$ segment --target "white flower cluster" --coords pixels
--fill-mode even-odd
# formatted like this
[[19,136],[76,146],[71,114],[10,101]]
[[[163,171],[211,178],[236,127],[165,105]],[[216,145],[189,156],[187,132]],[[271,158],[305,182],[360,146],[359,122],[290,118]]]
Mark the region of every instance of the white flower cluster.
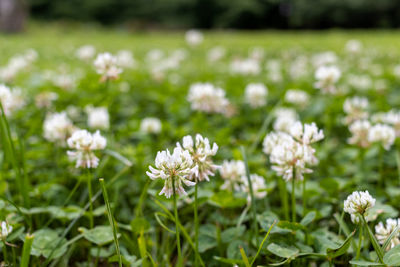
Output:
[[347,125],[357,120],[360,120],[367,119],[369,114],[367,110],[369,106],[369,102],[367,98],[355,96],[356,97],[348,98],[346,99],[343,105],[343,109],[346,114],[346,116],[343,122]]
[[294,109],[288,108],[279,108],[274,111],[274,116],[275,114],[276,118],[273,125],[274,130],[277,131],[289,132],[291,127],[294,123],[298,121],[298,115]]
[[221,176],[224,181],[220,189],[233,191],[241,181],[241,177],[245,175],[245,166],[243,161],[239,160],[235,161],[235,160],[230,161],[224,160],[222,165],[220,169],[219,170]]
[[44,138],[52,142],[58,142],[62,145],[64,145],[67,139],[72,133],[72,132],[76,130],[71,120],[67,116],[66,112],[62,112],[58,113],[55,113],[47,115],[44,122],[43,129],[44,134]]
[[154,118],[148,117],[150,118],[145,118],[141,121],[140,126],[140,131],[147,134],[157,134],[161,132],[162,128],[162,124],[159,118]]
[[266,65],[267,75],[268,80],[269,80],[276,83],[282,82],[283,78],[282,73],[282,64],[280,60],[272,59],[274,60],[271,60],[267,61]]
[[233,74],[250,75],[256,75],[260,73],[261,69],[259,61],[255,59],[251,58],[246,58],[244,59],[236,59],[231,62],[230,66],[230,70]]
[[176,147],[171,155],[168,149],[164,151],[158,152],[155,161],[155,168],[149,165],[149,171],[145,173],[152,179],[164,179],[164,186],[159,195],[165,195],[165,197],[170,198],[174,193],[173,189],[175,186],[175,193],[179,195],[185,195],[187,194],[183,187],[183,184],[190,186],[194,186],[195,182],[190,181],[189,178],[196,170],[196,166],[193,165],[193,161],[189,151],[183,149],[179,147]]
[[102,81],[117,79],[122,72],[124,70],[118,66],[116,57],[111,54],[107,52],[106,53],[102,53],[97,55],[97,57],[94,62],[94,65],[98,74],[102,75],[101,80]]
[[188,44],[192,46],[196,46],[202,43],[204,39],[204,37],[202,33],[200,31],[192,29],[193,30],[188,30],[185,34],[185,39]]
[[366,148],[370,146],[370,143],[368,137],[371,126],[371,123],[367,120],[356,120],[349,126],[349,130],[352,135],[348,140],[348,143],[351,144],[356,145],[363,148]]
[[324,137],[323,131],[318,129],[315,123],[303,125],[301,122],[296,122],[291,126],[289,133],[279,132],[272,132],[265,137],[263,144],[263,152],[270,156],[270,162],[273,164],[272,169],[276,171],[278,175],[282,176],[287,181],[293,179],[293,174],[295,173],[295,179],[303,180],[303,173],[312,173],[312,170],[306,167],[309,165],[316,165],[319,161],[315,156],[315,149],[310,145],[323,139]]
[[1,230],[0,239],[4,241],[5,241],[5,240],[10,233],[11,233],[13,229],[14,228],[5,221],[2,221],[1,224]]
[[117,65],[121,67],[122,68],[132,68],[136,67],[137,64],[135,60],[131,51],[127,50],[121,50],[117,52],[116,57]]
[[196,167],[191,175],[190,179],[197,181],[209,181],[209,176],[214,176],[216,170],[220,167],[213,163],[211,157],[216,155],[218,148],[217,144],[213,143],[212,148],[208,139],[209,138],[205,138],[198,133],[195,137],[195,141],[190,135],[183,137],[182,146],[178,141],[177,146],[188,151],[192,157],[194,165],[196,165]]
[[245,91],[245,99],[248,104],[253,108],[256,108],[265,106],[267,101],[268,90],[266,86],[264,84],[260,83],[251,83],[246,86]]
[[383,114],[381,122],[392,126],[395,130],[396,134],[396,137],[400,137],[400,111],[396,110],[391,110],[386,113]]
[[304,91],[295,89],[291,89],[287,91],[285,95],[285,101],[292,104],[303,108],[308,105],[309,101],[309,95]]
[[17,55],[13,57],[9,60],[7,65],[4,67],[0,68],[0,80],[4,82],[11,82],[19,72],[26,69],[37,59],[38,55],[36,51],[32,49],[28,49],[26,52],[20,55]]
[[[375,235],[377,239],[380,244],[384,244],[385,242],[397,227],[400,226],[400,219],[394,219],[390,218],[386,220],[386,225],[385,225],[381,222],[375,226]],[[387,247],[387,251],[394,247],[400,244],[400,232],[398,231],[391,240],[390,243],[391,244]]]
[[[266,185],[264,177],[261,176],[256,174],[251,174],[250,177],[251,184],[252,186],[253,194],[255,198],[260,199],[264,198],[267,194],[266,189]],[[252,201],[251,200],[249,183],[246,175],[243,175],[241,178],[242,183],[240,187],[241,191],[244,192],[248,194],[247,199],[248,202]]]
[[346,42],[345,49],[348,53],[355,54],[357,54],[361,52],[362,50],[362,43],[358,40],[353,39]]
[[373,84],[373,82],[370,76],[368,75],[361,75],[350,74],[347,78],[347,84],[351,87],[355,88],[357,90],[364,91],[372,88]]
[[189,92],[187,98],[191,105],[192,110],[196,110],[203,111],[209,113],[220,113],[224,114],[229,104],[229,100],[225,96],[225,92],[224,90],[213,85],[209,83],[195,83],[190,86]]
[[82,60],[87,61],[91,60],[95,55],[96,53],[96,48],[92,45],[86,45],[79,47],[76,51],[76,57]]
[[383,147],[387,150],[391,149],[390,148],[393,144],[395,140],[396,136],[395,130],[391,126],[384,124],[377,124],[373,126],[372,126],[368,134],[368,141],[372,143],[376,142],[381,143]]
[[216,62],[220,60],[224,57],[226,53],[226,49],[224,47],[220,46],[217,46],[212,48],[208,51],[207,58],[209,62]]
[[110,126],[109,116],[108,109],[105,107],[95,107],[89,106],[85,108],[85,110],[88,115],[88,125],[90,128],[107,130]]
[[315,88],[319,89],[324,93],[334,94],[338,91],[335,85],[340,78],[341,76],[341,72],[338,67],[334,66],[321,66],[316,70],[315,75],[317,82],[314,84]]
[[311,59],[313,66],[317,68],[323,66],[335,64],[338,60],[338,58],[336,54],[332,51],[325,51],[327,52],[318,53],[313,55],[312,59]]
[[25,103],[21,90],[19,88],[15,88],[11,89],[5,85],[4,84],[0,84],[0,100],[4,110],[4,112],[6,116],[12,115],[13,112],[21,108]]
[[376,200],[370,195],[368,191],[363,192],[361,191],[355,191],[351,194],[347,198],[344,202],[344,211],[350,214],[351,215],[351,219],[353,223],[359,223],[360,221],[359,215],[364,216],[365,213],[371,208],[375,205]]
[[389,125],[380,123],[373,125],[367,120],[356,120],[349,126],[349,130],[352,135],[348,140],[348,144],[353,144],[364,148],[368,147],[373,143],[380,143],[386,150],[390,149],[394,142],[396,137],[396,133],[393,127]]
[[95,150],[101,150],[105,148],[107,142],[105,138],[101,136],[99,131],[97,131],[93,134],[85,130],[76,130],[72,135],[67,141],[68,147],[75,150],[73,151],[67,151],[67,154],[72,161],[76,161],[76,168],[80,167],[85,168],[95,168],[98,166],[99,160],[94,153]]

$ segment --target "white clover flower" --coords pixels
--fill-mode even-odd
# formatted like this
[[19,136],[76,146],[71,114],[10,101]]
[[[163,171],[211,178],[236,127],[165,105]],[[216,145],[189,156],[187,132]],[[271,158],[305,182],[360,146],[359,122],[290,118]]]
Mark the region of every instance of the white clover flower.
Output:
[[389,112],[385,113],[382,114],[381,122],[391,125],[395,129],[396,135],[396,137],[400,137],[400,111],[396,110],[390,110]]
[[160,133],[162,129],[162,125],[161,121],[157,118],[153,118],[149,117],[150,118],[145,118],[141,121],[140,126],[140,131],[147,134],[156,134]]
[[93,134],[85,130],[76,130],[72,135],[67,141],[68,147],[75,150],[73,151],[67,151],[67,155],[69,156],[70,160],[76,161],[76,168],[80,167],[85,168],[95,168],[98,166],[99,160],[94,153],[94,151],[99,150],[103,150],[106,146],[107,140],[102,136],[101,136],[99,131],[97,131]]
[[373,86],[373,82],[370,76],[368,75],[348,75],[347,80],[348,85],[358,90],[364,91],[372,88]]
[[[264,198],[267,194],[266,189],[266,185],[264,177],[260,176],[256,174],[251,174],[250,177],[251,182],[253,191],[253,194],[255,198],[260,199]],[[240,188],[242,192],[246,192],[248,194],[247,201],[251,201],[250,190],[248,180],[246,175],[242,175],[241,180],[242,184],[241,184]]]
[[108,109],[105,107],[93,107],[87,106],[86,111],[88,115],[88,126],[91,128],[107,130],[110,126]]
[[0,239],[4,241],[5,241],[8,235],[12,232],[13,229],[14,228],[5,221],[2,221],[1,224],[1,232]]
[[36,95],[35,99],[35,103],[36,107],[41,108],[49,108],[52,104],[52,102],[58,99],[58,94],[54,92],[43,92]]
[[317,68],[322,66],[334,64],[337,62],[337,56],[334,52],[330,51],[326,51],[328,52],[324,52],[316,54],[312,57],[312,62],[313,66]]
[[188,44],[192,46],[196,46],[202,43],[204,39],[204,37],[202,33],[200,31],[192,29],[193,30],[188,30],[185,34],[185,39]]
[[344,211],[350,214],[352,218],[353,223],[358,223],[359,221],[360,220],[356,217],[359,215],[364,216],[365,213],[371,208],[375,205],[376,200],[370,195],[368,191],[363,192],[361,191],[354,191],[351,195],[350,194],[344,202]]
[[288,133],[282,132],[271,132],[265,136],[263,143],[263,151],[266,155],[270,155],[274,147],[278,145],[282,142],[285,142],[289,140],[287,139],[292,139],[292,138]]
[[233,191],[241,182],[241,177],[245,175],[245,165],[243,161],[239,160],[235,161],[235,160],[230,161],[224,160],[222,165],[219,171],[222,179],[224,179],[224,183],[222,185],[220,189]]
[[92,45],[86,45],[79,47],[76,51],[76,57],[82,60],[87,61],[91,60],[95,55],[96,53],[96,48]]
[[184,184],[188,186],[194,186],[195,182],[190,181],[189,178],[196,170],[196,166],[193,165],[193,161],[189,151],[183,149],[179,147],[176,147],[171,155],[168,149],[164,151],[158,152],[155,161],[155,168],[149,166],[149,171],[146,172],[150,179],[164,179],[164,186],[159,195],[165,195],[165,197],[170,198],[173,194],[173,187],[175,187],[175,193],[178,195],[187,195],[186,191],[184,190],[183,185]]
[[341,76],[341,71],[335,66],[321,66],[316,70],[315,75],[317,82],[314,84],[315,88],[319,89],[324,93],[326,93],[335,94],[337,90],[335,86],[335,85],[340,78]]
[[78,80],[76,76],[72,74],[62,73],[60,74],[56,74],[52,75],[51,80],[54,85],[54,86],[58,87],[62,89],[68,90],[73,88],[76,87],[77,81]]
[[310,71],[309,69],[308,58],[305,56],[298,56],[291,64],[289,70],[290,77],[295,80],[298,79],[308,76]]
[[237,58],[232,61],[230,65],[230,69],[231,73],[235,74],[248,75],[256,75],[260,73],[261,72],[261,68],[258,60],[252,59],[253,58],[239,59]]
[[376,142],[380,142],[385,149],[388,151],[393,144],[395,140],[396,134],[394,128],[388,125],[384,124],[377,124],[373,126],[372,126],[368,134],[368,141],[372,143]]
[[280,109],[276,109],[274,113],[276,117],[276,119],[273,125],[274,130],[277,131],[289,132],[291,127],[294,123],[298,121],[298,115],[294,109],[288,108],[278,108]]
[[4,82],[10,82],[15,78],[17,74],[23,70],[27,69],[32,63],[34,61],[37,59],[38,55],[36,51],[32,49],[28,49],[24,54],[17,55],[11,58],[6,66],[0,69],[0,79]]
[[304,124],[304,128],[302,123],[298,121],[290,128],[290,133],[296,140],[302,144],[307,145],[317,142],[323,139],[324,135],[322,130],[318,128],[314,122],[310,124]]
[[212,156],[215,156],[218,150],[218,147],[216,143],[213,143],[212,148],[208,139],[209,138],[205,138],[199,134],[197,134],[194,141],[191,135],[183,137],[182,145],[178,142],[176,146],[188,151],[192,157],[193,162],[196,167],[195,172],[193,172],[190,178],[191,180],[200,181],[209,181],[209,176],[214,176],[216,171],[219,167],[212,162]]
[[43,127],[44,138],[52,142],[59,142],[63,146],[67,139],[75,129],[75,128],[71,120],[67,116],[66,112],[61,112],[59,113],[48,114],[45,119]]
[[224,47],[220,46],[216,46],[208,51],[207,58],[209,62],[216,62],[223,58],[224,57],[226,53],[226,49]]
[[268,90],[266,86],[264,84],[260,83],[251,83],[246,86],[245,91],[245,99],[248,104],[253,108],[256,108],[261,107],[266,105],[267,100],[266,98],[268,94]]
[[[381,222],[375,226],[375,235],[377,239],[380,244],[384,244],[385,242],[395,229],[399,226],[400,226],[400,219],[394,219],[390,218],[386,220],[386,225],[385,225]],[[396,235],[391,239],[390,244],[387,248],[387,250],[389,250],[394,247],[400,244],[400,232],[398,231]]]
[[13,88],[12,90],[4,84],[0,84],[0,100],[4,110],[6,116],[12,115],[13,112],[21,108],[25,103],[21,90],[18,88]]
[[146,55],[146,60],[152,63],[161,60],[164,56],[165,55],[163,51],[159,49],[151,49]]
[[368,135],[371,128],[371,125],[369,121],[365,120],[356,120],[349,126],[349,130],[352,135],[348,140],[348,143],[351,144],[359,146],[363,148],[369,147],[370,146],[370,142],[368,138]]
[[282,71],[282,65],[280,61],[278,60],[268,60],[266,64],[267,76],[268,80],[277,83],[281,82],[283,80]]
[[117,65],[121,67],[122,68],[132,68],[136,67],[136,62],[131,51],[127,50],[120,50],[116,55],[116,59]]
[[105,53],[98,54],[98,55],[94,62],[94,65],[98,74],[102,75],[101,81],[103,81],[117,79],[122,72],[123,70],[117,64],[117,59],[111,54],[107,52]]
[[350,98],[346,98],[346,99],[343,105],[343,109],[344,111],[347,115],[344,121],[346,123],[344,124],[349,124],[356,120],[360,120],[368,118],[368,112],[367,110],[369,106],[369,102],[367,98],[355,96],[355,97]]
[[285,101],[292,104],[300,107],[304,107],[308,105],[309,101],[309,96],[305,91],[293,89],[291,89],[287,91],[285,95]]
[[346,42],[345,49],[348,52],[352,54],[357,54],[361,52],[362,50],[362,43],[358,40],[350,40]]
[[225,113],[226,109],[229,104],[228,98],[226,99],[224,90],[220,88],[216,87],[209,83],[195,83],[190,86],[189,92],[187,98],[191,105],[192,110],[196,110],[203,111],[209,113]]

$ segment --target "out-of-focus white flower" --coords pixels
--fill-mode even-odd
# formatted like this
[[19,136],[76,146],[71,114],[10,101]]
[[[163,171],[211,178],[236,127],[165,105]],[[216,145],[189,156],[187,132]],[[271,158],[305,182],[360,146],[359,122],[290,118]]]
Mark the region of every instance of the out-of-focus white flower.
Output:
[[[267,194],[266,189],[266,185],[264,177],[260,176],[256,174],[251,174],[250,177],[253,193],[255,198],[260,199],[264,198]],[[247,201],[251,202],[250,190],[248,180],[246,174],[241,177],[242,186],[241,184],[240,188],[242,192],[246,192],[248,194]]]
[[349,130],[352,135],[348,140],[348,143],[351,144],[357,145],[361,147],[365,148],[370,146],[370,142],[368,138],[368,135],[371,128],[371,125],[369,121],[365,120],[356,120],[349,126]]
[[335,66],[321,66],[316,70],[315,75],[317,82],[314,84],[315,88],[319,89],[323,92],[326,93],[335,94],[337,90],[335,86],[335,85],[340,78],[341,76],[341,71]]
[[147,134],[156,134],[160,133],[162,129],[162,125],[161,121],[157,118],[153,118],[149,117],[150,118],[145,118],[141,121],[140,126],[140,131]]
[[37,59],[38,55],[36,51],[32,49],[28,49],[25,53],[17,55],[13,57],[9,60],[7,65],[2,68],[0,68],[0,81],[6,82],[10,82],[14,79],[17,74],[23,70],[25,70]]
[[378,113],[374,114],[373,118],[375,122],[387,124],[392,125],[396,133],[396,137],[399,137],[400,135],[400,111],[396,110],[391,110],[386,113]]
[[305,77],[309,74],[309,69],[308,58],[305,56],[298,56],[291,64],[289,70],[290,77],[295,80],[298,79]]
[[245,99],[248,104],[253,108],[261,107],[266,105],[267,100],[268,90],[266,86],[264,84],[260,83],[251,83],[246,86],[245,91]]
[[4,110],[6,116],[10,115],[15,111],[21,108],[25,103],[21,90],[18,88],[13,88],[12,90],[4,84],[0,84],[0,100]]
[[317,68],[322,66],[334,64],[337,62],[337,57],[335,53],[331,51],[326,51],[328,52],[324,52],[313,55],[312,59],[311,59],[313,66]]
[[105,130],[109,129],[110,124],[109,120],[109,116],[108,109],[105,107],[95,107],[89,106],[84,110],[87,112],[88,116],[88,125],[90,128],[101,129]]
[[188,30],[185,34],[185,39],[188,44],[192,46],[196,46],[202,43],[204,39],[204,37],[202,33],[200,31],[192,29],[193,30]]
[[164,56],[164,52],[162,50],[158,49],[151,49],[146,55],[146,59],[151,62],[155,62],[161,60]]
[[209,83],[195,83],[190,86],[189,92],[187,98],[191,105],[192,110],[196,110],[203,111],[209,113],[224,113],[229,103],[225,96],[225,92],[224,90],[213,85]]
[[370,195],[368,191],[363,192],[361,191],[354,191],[351,195],[350,194],[344,202],[344,211],[350,214],[352,219],[353,223],[358,223],[359,221],[358,215],[364,216],[365,213],[371,208],[375,205],[376,200]]
[[361,52],[362,50],[362,43],[358,40],[350,40],[346,42],[345,49],[348,52],[352,54],[357,54]]
[[373,126],[372,126],[368,134],[368,141],[372,143],[376,142],[380,142],[385,149],[388,151],[393,144],[395,140],[396,134],[394,128],[388,125],[384,124],[377,124]]
[[317,142],[323,139],[324,135],[322,130],[318,128],[314,122],[310,124],[304,124],[304,127],[302,123],[298,121],[290,128],[290,132],[291,136],[295,138],[296,140],[302,144],[307,145]]
[[350,98],[346,98],[346,99],[343,105],[343,109],[344,111],[347,115],[344,120],[345,125],[346,124],[350,124],[354,121],[356,120],[360,120],[368,118],[368,114],[367,110],[369,106],[369,102],[367,98],[355,96],[355,97]]
[[358,90],[365,91],[365,90],[372,89],[373,85],[373,83],[371,77],[368,75],[358,75],[350,74],[352,75],[348,75],[347,80],[348,85]]
[[398,79],[400,76],[400,65],[396,65],[395,67],[394,65],[393,71],[393,75],[397,77]]
[[94,153],[94,151],[99,150],[103,150],[106,146],[107,142],[105,138],[101,136],[99,131],[97,131],[93,134],[85,130],[78,130],[72,133],[72,137],[68,138],[67,143],[69,148],[74,149],[74,151],[67,151],[67,154],[72,161],[76,161],[76,168],[80,167],[85,168],[95,168],[98,166],[99,160]]
[[14,228],[5,221],[2,221],[1,224],[1,232],[0,239],[4,241],[5,241],[8,235],[12,232],[13,229]]
[[280,109],[276,109],[274,113],[275,113],[276,119],[273,125],[274,130],[277,131],[289,132],[291,126],[297,121],[298,121],[298,115],[294,109],[288,108],[278,108]]
[[117,64],[117,59],[111,54],[107,52],[99,54],[94,62],[94,65],[98,74],[102,75],[101,81],[103,81],[117,79],[122,72],[123,70]]
[[121,67],[122,68],[133,68],[136,66],[136,62],[131,51],[127,50],[120,50],[116,55],[116,57],[117,65]]
[[79,47],[76,52],[76,56],[80,59],[85,61],[89,61],[90,60],[95,56],[96,52],[96,48],[92,45],[86,45]]
[[[384,244],[385,242],[397,227],[400,226],[400,219],[394,219],[390,218],[386,220],[386,225],[385,225],[381,222],[375,226],[375,235],[377,239],[380,244]],[[387,248],[387,250],[389,250],[394,247],[400,244],[400,232],[398,231],[392,238],[390,242],[390,244]]]
[[45,120],[43,126],[44,137],[48,140],[52,142],[58,142],[62,145],[64,145],[67,139],[72,133],[75,129],[75,128],[71,120],[67,116],[66,112],[62,112],[58,113],[55,113],[47,115]]
[[35,99],[35,103],[36,107],[41,108],[48,108],[51,106],[52,102],[58,99],[58,94],[54,92],[43,92],[36,95]]
[[75,87],[76,85],[77,79],[75,75],[64,73],[60,74],[57,74],[53,75],[51,79],[54,85],[57,87],[67,90]]
[[308,105],[309,101],[309,96],[305,91],[293,89],[291,89],[287,91],[285,95],[285,101],[292,104],[296,105],[300,107],[304,107]]
[[155,168],[149,165],[149,171],[145,172],[152,180],[157,179],[164,179],[164,186],[159,194],[164,195],[169,199],[174,193],[173,187],[175,187],[175,193],[178,195],[185,195],[187,194],[183,187],[183,184],[190,186],[194,186],[195,182],[190,181],[189,178],[196,170],[196,166],[193,166],[193,161],[189,151],[183,149],[179,147],[176,147],[171,155],[168,149],[164,151],[158,152],[155,161]]
[[276,83],[283,81],[281,61],[274,59],[266,62],[267,77],[268,79],[269,80]]
[[249,53],[249,57],[259,61],[263,59],[265,55],[265,52],[263,48],[261,47],[254,47],[250,49]]
[[270,155],[272,152],[273,148],[283,142],[289,141],[293,138],[287,133],[283,132],[269,132],[271,133],[267,134],[263,141],[263,152],[268,155]]
[[222,179],[224,179],[224,183],[222,185],[220,189],[233,191],[241,182],[241,177],[245,175],[245,165],[243,161],[239,160],[235,161],[235,160],[230,161],[224,160],[223,164],[219,170]]
[[237,58],[232,61],[230,65],[230,70],[233,74],[252,75],[256,75],[260,73],[261,71],[259,61],[256,60],[251,58],[241,59]]
[[209,62],[214,62],[218,61],[224,57],[226,53],[226,49],[224,47],[220,46],[215,46],[217,47],[212,48],[208,51],[207,58]]
[[191,135],[183,137],[182,145],[178,142],[176,146],[188,151],[192,157],[193,162],[196,167],[195,171],[191,175],[190,179],[197,182],[207,180],[205,181],[209,181],[209,176],[214,176],[216,171],[219,166],[215,165],[212,160],[212,156],[216,155],[218,148],[217,144],[213,143],[212,148],[208,139],[209,138],[205,138],[199,134],[197,134],[194,141]]

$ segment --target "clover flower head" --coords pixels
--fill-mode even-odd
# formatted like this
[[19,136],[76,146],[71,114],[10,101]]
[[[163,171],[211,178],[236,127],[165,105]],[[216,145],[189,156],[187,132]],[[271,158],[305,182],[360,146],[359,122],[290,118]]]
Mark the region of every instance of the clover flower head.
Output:
[[203,34],[199,31],[194,29],[190,30],[188,30],[185,34],[185,39],[188,44],[192,46],[196,46],[202,43],[204,39],[204,38]]
[[290,134],[298,141],[302,144],[307,145],[317,142],[323,139],[324,135],[322,130],[318,128],[314,122],[310,124],[304,124],[304,127],[301,122],[297,121],[290,129]]
[[356,223],[359,221],[356,217],[358,215],[364,216],[365,213],[371,208],[375,205],[376,200],[370,195],[368,191],[363,192],[361,191],[354,191],[351,195],[350,194],[344,202],[344,211],[352,215],[352,221]]
[[[384,244],[387,239],[400,224],[400,219],[394,219],[390,218],[386,220],[386,224],[385,225],[381,222],[378,223],[375,227],[375,235],[377,239],[380,244]],[[396,232],[398,233],[391,239],[390,244],[387,248],[387,250],[389,250],[394,247],[400,244],[400,232]]]
[[11,233],[13,229],[14,228],[5,221],[2,221],[1,224],[1,232],[0,239],[5,240],[10,233]]
[[245,175],[245,165],[243,161],[239,160],[232,160],[230,161],[224,160],[222,165],[220,169],[219,170],[221,177],[224,181],[224,182],[221,187],[221,189],[226,190],[232,190],[236,188],[241,182],[242,177]]
[[344,111],[347,115],[345,119],[345,124],[349,124],[356,120],[359,120],[368,118],[368,114],[367,109],[369,105],[369,102],[367,98],[363,97],[357,97],[347,98],[344,103],[343,108]]
[[368,134],[368,141],[372,143],[377,142],[381,143],[383,147],[387,150],[391,149],[390,148],[393,144],[395,140],[396,134],[394,128],[388,125],[384,124],[375,124],[377,125],[372,126]]
[[336,89],[335,85],[340,78],[341,76],[341,71],[335,66],[322,66],[317,69],[315,73],[315,77],[317,81],[314,86],[316,87],[314,88],[320,89],[325,93],[335,94],[337,90]]
[[88,115],[88,126],[91,128],[107,130],[110,126],[108,109],[105,107],[93,107],[89,106],[85,109]]
[[99,150],[103,150],[106,146],[107,140],[102,136],[101,136],[99,131],[97,131],[93,134],[85,130],[76,130],[72,135],[67,141],[68,147],[75,150],[67,151],[67,155],[69,156],[70,160],[76,161],[76,168],[80,167],[85,168],[95,168],[98,166],[99,160],[94,153],[94,151]]
[[370,146],[370,142],[368,138],[368,135],[370,131],[371,127],[371,123],[367,120],[356,120],[349,126],[349,130],[352,135],[348,140],[348,144],[352,144],[365,148]]
[[149,117],[143,119],[140,124],[140,131],[144,133],[151,134],[157,134],[161,132],[162,128],[162,124],[160,120],[161,119]]
[[273,127],[275,131],[290,132],[290,129],[293,124],[297,121],[298,121],[298,115],[294,109],[288,108],[280,108],[276,110],[275,109],[274,115],[275,113],[276,118],[274,122]]
[[[250,180],[252,185],[253,193],[255,198],[260,199],[264,198],[267,195],[266,188],[265,178],[257,174],[251,174],[250,176]],[[246,175],[244,175],[240,178],[242,183],[240,187],[241,191],[244,192],[248,193],[247,201],[251,201],[250,190],[248,180]]]
[[304,91],[295,89],[291,89],[287,91],[285,95],[285,101],[292,104],[300,107],[304,107],[308,105],[309,101],[309,95]]
[[190,86],[189,92],[187,98],[191,105],[192,110],[196,110],[203,111],[207,113],[224,113],[229,105],[229,102],[225,95],[225,91],[223,89],[216,87],[209,83],[195,83]]
[[67,116],[66,112],[62,112],[58,113],[48,114],[45,119],[43,127],[44,134],[44,138],[52,142],[58,142],[62,145],[64,145],[67,139],[72,133],[75,129],[75,128],[71,120]]
[[101,81],[112,80],[113,80],[117,79],[122,72],[124,70],[118,66],[116,57],[115,57],[111,54],[107,52],[106,53],[102,53],[98,55],[94,62],[94,65],[98,74],[102,75]]
[[13,112],[21,108],[25,103],[24,99],[22,95],[22,91],[18,88],[14,88],[12,89],[3,84],[0,84],[0,101],[3,107],[5,115],[7,116],[12,115]]
[[239,59],[241,58],[237,58],[232,61],[230,66],[230,70],[233,74],[250,75],[256,75],[260,73],[261,69],[259,61],[255,59],[251,58]]
[[79,47],[76,51],[76,56],[80,59],[85,61],[89,61],[90,60],[95,56],[96,52],[96,48],[92,45],[86,45]]
[[251,83],[246,86],[245,91],[245,99],[248,104],[253,108],[256,108],[261,107],[266,105],[267,100],[266,98],[268,93],[268,89],[267,88],[264,84],[260,83]]

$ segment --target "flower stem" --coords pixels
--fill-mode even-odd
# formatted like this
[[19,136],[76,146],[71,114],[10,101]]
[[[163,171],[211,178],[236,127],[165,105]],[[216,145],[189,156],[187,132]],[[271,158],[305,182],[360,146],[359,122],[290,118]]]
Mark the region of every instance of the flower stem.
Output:
[[3,259],[6,264],[7,264],[7,257],[8,259],[7,252],[7,246],[4,240],[3,241],[3,249],[2,247],[3,251],[3,255],[4,259]]
[[195,265],[193,266],[197,267],[198,265],[198,255],[199,251],[198,246],[199,246],[198,239],[199,231],[198,212],[198,181],[196,181],[195,188],[195,194],[194,209],[194,213],[195,231],[195,251],[196,249],[195,258]]
[[92,195],[93,195],[92,191],[91,176],[90,170],[88,168],[87,183],[88,188],[89,202],[89,214],[90,228],[91,230],[94,226],[93,211]]
[[281,202],[283,207],[285,220],[289,221],[289,208],[287,192],[286,184],[284,180],[282,178],[278,177],[278,182],[280,190]]
[[306,209],[307,203],[306,186],[306,178],[304,175],[303,182],[302,192],[303,204],[303,217],[305,216],[307,212],[307,207]]
[[175,178],[174,176],[172,180],[173,194],[174,212],[175,219],[176,233],[176,239],[178,256],[177,265],[175,266],[181,266],[182,262],[181,250],[180,243],[179,224],[178,214],[176,194],[175,185]]
[[374,235],[369,227],[367,222],[364,216],[365,215],[361,215],[362,220],[364,225],[365,226],[371,242],[378,257],[380,262],[381,263],[383,264],[384,263],[383,258],[383,252]]
[[291,198],[292,202],[292,222],[296,222],[296,207],[295,190],[295,184],[296,172],[295,167],[293,167],[293,171],[292,184],[292,194]]
[[359,259],[360,255],[361,247],[362,243],[363,231],[363,227],[360,227],[359,237],[359,241],[357,250],[356,259]]

